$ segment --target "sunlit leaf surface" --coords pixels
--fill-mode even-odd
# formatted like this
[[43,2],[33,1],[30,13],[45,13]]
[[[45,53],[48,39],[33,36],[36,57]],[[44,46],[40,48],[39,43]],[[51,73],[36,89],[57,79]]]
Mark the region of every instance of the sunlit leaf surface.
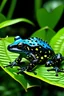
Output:
[[[26,91],[27,91],[27,88],[34,87],[34,86],[38,86],[39,85],[38,82],[40,81],[33,82],[36,80],[34,79],[30,79],[29,77],[27,78],[28,77],[23,74],[18,75],[17,72],[19,71],[17,69],[19,68],[15,67],[11,68],[7,67],[9,68],[4,68],[4,66],[8,65],[10,61],[11,62],[15,60],[15,59],[18,55],[19,54],[15,54],[11,52],[7,51],[7,45],[11,44],[7,42],[6,39],[2,39],[1,41],[0,39],[0,65],[3,70],[7,73],[15,80],[21,84]],[[29,78],[29,79],[28,80],[28,78]]]
[[32,25],[34,25],[34,23],[29,20],[25,18],[16,18],[18,19],[9,20],[3,21],[5,22],[0,23],[0,28],[2,28],[15,24],[20,22],[24,22],[28,23]]

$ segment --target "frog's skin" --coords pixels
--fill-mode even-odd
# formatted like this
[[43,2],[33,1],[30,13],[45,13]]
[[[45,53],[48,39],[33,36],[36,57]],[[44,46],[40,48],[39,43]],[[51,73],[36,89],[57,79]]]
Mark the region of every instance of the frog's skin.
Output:
[[53,68],[48,70],[48,71],[52,71],[52,70],[56,72],[56,77],[58,74],[58,72],[64,72],[64,70],[59,69],[60,65],[60,64],[64,59],[64,58],[60,53],[56,54],[55,55],[54,51],[48,43],[44,41],[39,38],[34,37],[27,39],[23,39],[19,36],[17,36],[14,38],[14,42],[12,44],[8,45],[8,50],[12,52],[20,54],[19,55],[18,59],[17,57],[15,61],[11,62],[10,63],[7,67],[10,66],[12,67],[18,65],[16,66],[21,66],[19,65],[23,62],[22,61],[21,55],[25,58],[29,60],[30,61],[30,65],[29,63],[28,65],[24,67],[20,67],[19,71],[20,69],[19,73],[21,73],[26,70],[27,71],[32,71],[35,66],[41,64],[45,64],[45,66],[52,66]]

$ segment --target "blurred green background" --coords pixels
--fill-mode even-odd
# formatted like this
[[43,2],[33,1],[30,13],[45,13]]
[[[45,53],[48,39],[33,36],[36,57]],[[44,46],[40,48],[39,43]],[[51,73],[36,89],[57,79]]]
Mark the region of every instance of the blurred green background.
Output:
[[[61,5],[64,5],[64,0],[0,0],[0,9],[1,17],[0,22],[2,22],[9,19],[22,18],[26,18],[30,20],[34,23],[35,26],[33,26],[24,22],[21,22],[10,26],[2,29],[0,29],[0,37],[13,36],[19,35],[23,38],[27,38],[31,36],[34,32],[42,27],[42,23],[40,22],[40,18],[38,17],[39,15],[37,11],[38,11],[40,7],[45,9],[49,12],[53,12],[51,11],[53,10],[57,7]],[[14,80],[6,73],[0,68],[0,96],[38,96],[36,95],[41,96],[64,96],[64,89],[56,86],[54,86],[44,82],[41,82],[41,87],[37,87],[31,88],[28,89],[28,92],[25,92],[25,91],[19,83]],[[55,25],[54,27],[52,24],[51,28],[56,32],[64,26],[64,20],[63,22],[64,16],[64,12],[62,12],[61,16],[60,16],[58,21]],[[4,31],[5,29],[5,33]],[[44,25],[43,26],[44,28]]]

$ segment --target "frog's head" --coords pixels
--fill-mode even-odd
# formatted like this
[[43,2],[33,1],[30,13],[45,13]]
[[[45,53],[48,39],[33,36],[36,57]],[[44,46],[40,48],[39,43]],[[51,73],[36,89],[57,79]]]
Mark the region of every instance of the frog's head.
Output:
[[16,36],[14,39],[14,42],[12,44],[8,45],[8,50],[12,52],[18,53],[22,53],[23,52],[22,48],[23,50],[23,41],[20,36]]

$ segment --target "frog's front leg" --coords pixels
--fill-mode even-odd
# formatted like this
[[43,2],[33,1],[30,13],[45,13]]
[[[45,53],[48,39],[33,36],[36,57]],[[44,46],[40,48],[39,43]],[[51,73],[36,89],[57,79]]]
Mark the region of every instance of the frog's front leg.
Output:
[[3,67],[9,67],[9,65],[12,69],[13,66],[17,66],[21,64],[21,58],[22,60],[21,55],[20,55],[12,62],[8,62],[10,63],[6,66]]
[[[33,69],[36,65],[36,64],[38,61],[38,59],[36,59],[35,55],[31,53],[30,54],[32,58],[33,56],[33,61],[30,62],[30,64],[24,67],[19,68],[18,70],[19,70],[18,74],[24,72],[25,71],[29,71],[29,72],[33,71]],[[35,72],[32,73],[37,74]]]

